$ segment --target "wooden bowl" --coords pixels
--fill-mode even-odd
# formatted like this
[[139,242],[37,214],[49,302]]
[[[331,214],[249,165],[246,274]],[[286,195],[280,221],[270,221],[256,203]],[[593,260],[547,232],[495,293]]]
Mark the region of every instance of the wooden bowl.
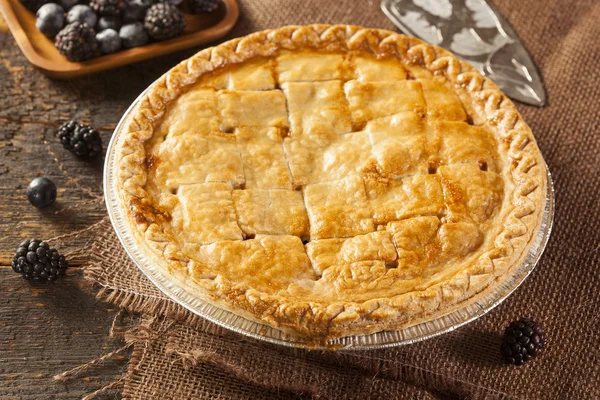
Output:
[[71,79],[133,63],[213,41],[223,36],[232,29],[239,15],[238,6],[236,0],[221,0],[218,9],[211,13],[193,15],[185,12],[187,27],[182,35],[173,39],[161,42],[156,42],[140,47],[125,50],[102,56],[83,62],[70,62],[58,50],[54,45],[54,41],[43,35],[35,26],[35,15],[27,9],[17,0],[0,0],[0,10],[19,47],[29,62],[46,74],[54,78],[63,79]]

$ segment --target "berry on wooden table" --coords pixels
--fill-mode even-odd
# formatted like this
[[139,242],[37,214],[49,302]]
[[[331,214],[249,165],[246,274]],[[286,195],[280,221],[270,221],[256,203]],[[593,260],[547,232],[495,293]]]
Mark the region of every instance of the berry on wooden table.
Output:
[[40,177],[33,179],[27,188],[26,194],[30,203],[37,208],[46,208],[50,206],[55,202],[57,195],[57,190],[55,184],[47,178],[43,177]]
[[56,249],[50,247],[49,244],[40,240],[32,239],[23,241],[18,247],[11,264],[14,271],[22,275],[24,279],[36,282],[51,282],[64,275],[68,267],[68,263],[64,256],[60,255]]
[[92,159],[98,156],[102,151],[102,141],[98,132],[91,127],[86,125],[80,124],[76,121],[71,120],[63,124],[59,129],[57,135],[63,146],[66,149],[78,157],[84,159]]
[[520,319],[522,320],[512,322],[505,330],[501,347],[501,352],[505,360],[509,363],[518,366],[522,365],[534,357],[540,355],[546,343],[545,334],[543,328],[534,321],[529,319]]

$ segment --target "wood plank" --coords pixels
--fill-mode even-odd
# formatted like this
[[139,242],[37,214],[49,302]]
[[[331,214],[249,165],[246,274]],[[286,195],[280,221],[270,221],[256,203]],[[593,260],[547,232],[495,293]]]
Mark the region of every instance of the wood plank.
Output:
[[82,274],[79,268],[70,269],[67,278],[52,285],[33,285],[10,271],[10,267],[0,267],[0,288],[3,294],[0,300],[0,398],[5,399],[79,398],[113,381],[127,363],[125,357],[90,372],[65,384],[53,382],[52,376],[84,363],[121,346],[119,342],[109,338],[107,334],[116,310],[98,303],[93,295],[85,292],[77,286],[75,276]]
[[[88,163],[78,160],[62,148],[54,135],[59,125],[69,119],[78,119],[99,129],[105,146],[122,114],[141,91],[171,67],[194,52],[180,53],[71,82],[53,81],[31,67],[21,54],[10,34],[2,30],[0,22],[0,80],[3,90],[0,99],[0,227],[0,328],[0,399],[77,399],[113,381],[126,363],[126,359],[97,368],[65,384],[57,383],[52,379],[53,375],[83,364],[122,345],[109,338],[108,333],[116,310],[96,300],[93,295],[82,290],[76,283],[81,277],[81,270],[76,266],[69,269],[67,278],[52,285],[34,286],[25,281],[8,267],[17,245],[24,239],[34,237],[44,239],[74,232],[98,221],[106,215],[103,203],[98,200],[102,195],[102,176],[103,160]],[[58,202],[48,210],[37,210],[28,203],[24,192],[28,184],[35,176],[47,176],[58,186]],[[81,241],[71,240],[58,250],[64,252],[81,245]]]

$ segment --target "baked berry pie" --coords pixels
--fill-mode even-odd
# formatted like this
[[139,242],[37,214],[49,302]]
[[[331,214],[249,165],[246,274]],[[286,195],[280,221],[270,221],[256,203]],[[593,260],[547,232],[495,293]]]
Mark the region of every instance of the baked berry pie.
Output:
[[127,211],[129,226],[140,248],[177,283],[206,302],[286,332],[318,340],[397,329],[435,318],[476,300],[485,290],[499,285],[510,270],[521,262],[540,227],[547,182],[546,167],[531,131],[508,98],[492,82],[447,51],[390,31],[349,26],[312,25],[287,27],[255,33],[199,52],[172,69],[152,86],[134,109],[119,156],[120,203]]

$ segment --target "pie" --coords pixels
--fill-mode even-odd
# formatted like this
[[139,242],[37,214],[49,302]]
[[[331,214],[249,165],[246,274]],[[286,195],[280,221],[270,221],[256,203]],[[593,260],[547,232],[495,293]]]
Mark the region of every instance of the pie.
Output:
[[526,254],[540,226],[547,184],[546,167],[531,131],[512,104],[491,81],[447,51],[390,31],[342,25],[288,26],[256,33],[201,51],[172,69],[151,86],[132,112],[118,156],[120,200],[137,245],[174,282],[201,299],[246,318],[315,341],[400,328],[430,320],[476,301],[486,291],[497,287]]

